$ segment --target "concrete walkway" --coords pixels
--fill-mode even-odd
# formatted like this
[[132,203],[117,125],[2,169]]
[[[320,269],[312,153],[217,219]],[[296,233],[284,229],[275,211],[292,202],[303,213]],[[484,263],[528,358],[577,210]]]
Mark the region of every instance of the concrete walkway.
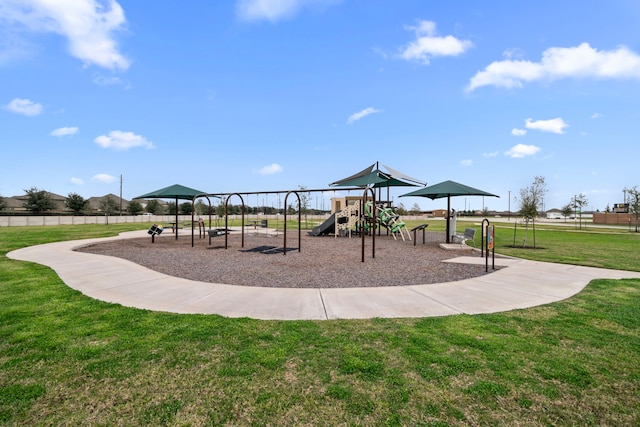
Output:
[[[640,273],[512,259],[496,259],[496,264],[508,267],[480,277],[447,283],[393,287],[304,289],[249,287],[199,282],[168,276],[123,259],[72,251],[77,247],[101,241],[142,236],[141,231],[123,233],[118,237],[61,242],[24,248],[8,253],[8,258],[33,262],[51,267],[67,285],[93,298],[130,307],[166,312],[216,314],[229,317],[247,317],[259,319],[290,320],[308,319],[313,320],[342,319],[420,317],[442,316],[465,313],[470,314],[499,312],[536,306],[565,299],[579,292],[592,280],[598,278],[640,278]],[[484,258],[476,257],[457,257],[446,262],[484,263]]]

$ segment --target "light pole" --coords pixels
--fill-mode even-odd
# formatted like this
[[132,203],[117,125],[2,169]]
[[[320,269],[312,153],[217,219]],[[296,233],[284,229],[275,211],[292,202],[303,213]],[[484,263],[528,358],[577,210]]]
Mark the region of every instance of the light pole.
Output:
[[510,195],[511,191],[509,189],[508,194],[508,220],[510,221],[511,212],[510,207],[510,203],[511,199]]

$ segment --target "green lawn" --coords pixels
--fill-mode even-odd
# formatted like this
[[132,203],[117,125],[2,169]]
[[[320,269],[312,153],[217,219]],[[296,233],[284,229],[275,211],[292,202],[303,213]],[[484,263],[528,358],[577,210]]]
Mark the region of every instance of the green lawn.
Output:
[[[53,271],[43,266],[6,259],[7,251],[28,245],[68,239],[104,236],[145,225],[0,228],[0,425],[195,425],[291,425],[420,425],[424,426],[467,425],[547,425],[640,426],[640,280],[597,280],[572,299],[540,307],[497,314],[418,319],[380,319],[349,321],[263,321],[200,315],[179,315],[132,309],[93,300],[65,286]],[[630,264],[624,254],[639,250],[637,234],[596,234],[550,230],[537,234],[537,243],[546,249],[522,250],[530,258],[560,257],[562,262],[590,263],[603,258],[609,267],[624,268]],[[512,243],[512,228],[497,229],[496,241],[500,252]]]

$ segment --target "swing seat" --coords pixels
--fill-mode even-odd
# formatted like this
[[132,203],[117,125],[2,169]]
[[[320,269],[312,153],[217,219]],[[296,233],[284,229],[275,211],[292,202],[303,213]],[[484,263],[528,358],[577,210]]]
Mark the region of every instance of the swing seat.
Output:
[[231,230],[222,228],[223,229],[217,228],[216,229],[212,229],[208,230],[208,233],[210,237],[216,237],[228,234],[231,232],[229,231]]

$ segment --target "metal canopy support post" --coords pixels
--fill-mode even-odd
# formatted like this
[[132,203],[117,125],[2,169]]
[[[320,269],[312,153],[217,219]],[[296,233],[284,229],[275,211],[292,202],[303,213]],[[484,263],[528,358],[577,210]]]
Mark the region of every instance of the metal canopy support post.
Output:
[[[371,192],[372,198],[372,220],[375,221],[374,213],[375,211],[375,192],[372,188],[368,187],[364,190],[361,202],[360,217],[362,223],[360,228],[362,243],[362,255],[361,262],[364,262],[365,258],[365,221],[366,223],[365,207],[367,195],[368,192]],[[372,230],[371,234],[372,236],[372,258],[375,258],[375,228],[373,228],[376,222],[370,223]]]

